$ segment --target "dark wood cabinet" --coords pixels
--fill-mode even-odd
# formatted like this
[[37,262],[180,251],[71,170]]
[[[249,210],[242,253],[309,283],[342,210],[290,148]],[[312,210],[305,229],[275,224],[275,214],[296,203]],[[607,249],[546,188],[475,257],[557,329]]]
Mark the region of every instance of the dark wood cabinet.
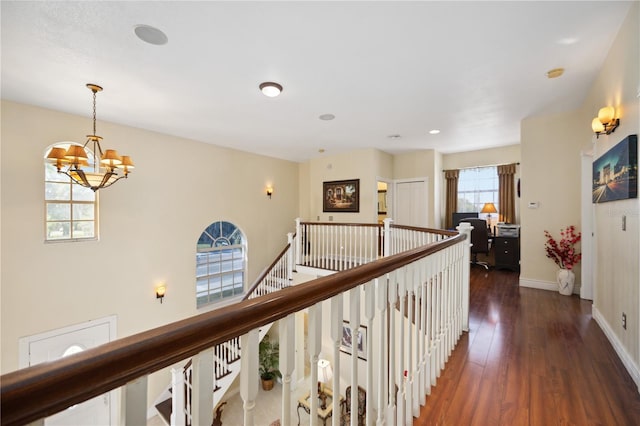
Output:
[[509,269],[518,272],[520,268],[520,242],[518,237],[494,237],[493,242],[494,242],[495,258],[495,269]]

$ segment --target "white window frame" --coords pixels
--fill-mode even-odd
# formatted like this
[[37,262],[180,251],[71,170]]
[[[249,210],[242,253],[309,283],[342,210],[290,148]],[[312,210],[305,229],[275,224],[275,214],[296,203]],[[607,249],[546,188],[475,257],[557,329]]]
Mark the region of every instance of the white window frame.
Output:
[[[56,166],[47,160],[47,156],[52,148],[57,147],[61,147],[66,149],[71,145],[84,146],[75,142],[60,142],[50,146],[45,150],[44,157],[44,239],[46,243],[93,241],[97,241],[99,236],[98,217],[98,197],[97,193],[82,187],[72,181],[70,177],[56,171]],[[69,220],[48,220],[48,207],[52,204],[69,204]],[[69,185],[68,192],[68,198],[62,199],[47,199],[47,188],[48,184],[63,185]],[[69,227],[69,237],[63,238],[51,238],[49,235],[49,223],[68,223]],[[74,206],[87,205],[93,205],[93,219],[74,219]],[[88,237],[74,235],[74,224],[81,223],[93,223],[93,235]],[[86,190],[93,194],[93,200],[73,200],[75,189]],[[56,173],[61,178],[56,180],[47,180],[48,172]]]
[[[223,221],[218,221],[213,223],[202,232],[199,241],[206,239],[212,241],[208,246],[198,245],[196,256],[196,307],[199,309],[235,300],[244,296],[247,272],[247,255],[246,240],[241,230],[234,223]],[[219,226],[219,233],[217,237],[207,232],[212,226]],[[233,229],[231,233],[225,233],[222,224],[232,225]],[[231,257],[224,257],[226,252],[230,252]],[[213,258],[218,254],[220,255],[219,259]]]
[[[497,173],[497,166],[483,166],[464,169],[461,169],[458,180],[458,206],[457,211],[462,212],[468,212],[470,211],[460,204],[460,199],[464,198],[474,206],[472,211],[480,213],[480,218],[481,217],[486,218],[488,214],[482,214],[481,211],[485,203],[492,202],[495,206],[498,213],[493,213],[494,217],[498,217],[500,211],[499,198],[499,179]],[[479,176],[482,173],[490,173],[491,177],[481,177],[480,180],[468,180],[473,189],[469,190],[469,185],[465,185],[465,178],[462,174],[471,174],[476,172]],[[487,190],[487,183],[490,178],[494,186],[491,190]],[[473,197],[473,201],[469,200],[469,196]],[[467,188],[462,187],[467,186]]]

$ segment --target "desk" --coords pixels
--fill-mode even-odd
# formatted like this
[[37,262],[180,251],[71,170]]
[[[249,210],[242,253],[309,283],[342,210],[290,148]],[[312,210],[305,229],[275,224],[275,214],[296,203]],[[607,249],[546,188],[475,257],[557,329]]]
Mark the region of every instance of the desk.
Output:
[[[333,402],[333,394],[331,389],[325,389],[324,392],[328,397],[326,403],[326,408],[322,409],[320,406],[320,399],[318,402],[318,417],[323,421],[323,425],[326,426],[327,419],[332,418]],[[299,410],[300,408],[304,409],[307,414],[310,414],[311,410],[310,403],[310,392],[307,392],[307,394],[299,399],[298,402],[297,412],[298,416],[298,426],[300,425],[300,414]],[[341,395],[340,400],[342,403],[343,398]]]
[[495,250],[495,269],[509,269],[516,272],[519,272],[520,266],[520,242],[519,237],[508,237],[501,236],[493,238]]

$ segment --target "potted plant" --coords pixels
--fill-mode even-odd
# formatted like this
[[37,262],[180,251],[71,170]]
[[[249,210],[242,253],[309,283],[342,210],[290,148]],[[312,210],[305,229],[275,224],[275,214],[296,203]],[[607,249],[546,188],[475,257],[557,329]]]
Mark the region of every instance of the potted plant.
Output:
[[279,366],[279,343],[271,340],[269,335],[267,333],[259,345],[259,374],[262,381],[262,388],[267,391],[273,388],[276,377],[281,377],[281,373],[278,368]]
[[573,287],[575,279],[575,275],[572,269],[581,259],[581,253],[578,252],[574,245],[581,241],[581,233],[575,231],[575,226],[571,225],[565,229],[561,229],[561,238],[558,243],[547,230],[544,231],[547,240],[545,244],[546,256],[552,259],[560,268],[557,274],[557,280],[559,288],[559,292],[564,295],[571,295],[573,291]]

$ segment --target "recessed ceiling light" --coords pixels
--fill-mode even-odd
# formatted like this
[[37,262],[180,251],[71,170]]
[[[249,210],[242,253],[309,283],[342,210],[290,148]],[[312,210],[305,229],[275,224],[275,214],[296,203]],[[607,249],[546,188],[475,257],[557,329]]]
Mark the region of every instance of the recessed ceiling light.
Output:
[[401,135],[397,134],[394,134],[386,136],[391,139],[396,140],[401,138]]
[[564,68],[555,68],[550,70],[546,73],[546,74],[549,79],[557,78],[558,77],[562,76],[564,72]]
[[282,92],[283,88],[280,84],[273,82],[264,82],[259,85],[260,89],[265,96],[270,97],[276,97]]
[[438,129],[433,129],[429,131],[429,134],[435,135],[440,133],[440,130]]
[[567,37],[565,38],[564,38],[557,40],[557,44],[564,45],[571,45],[575,44],[580,40],[576,37]]
[[329,114],[323,114],[319,116],[320,121],[321,120],[328,121],[335,119],[335,115],[333,114],[327,113]]
[[168,38],[165,33],[158,29],[148,25],[139,24],[134,27],[134,32],[139,39],[150,44],[157,45],[163,45],[168,42]]

